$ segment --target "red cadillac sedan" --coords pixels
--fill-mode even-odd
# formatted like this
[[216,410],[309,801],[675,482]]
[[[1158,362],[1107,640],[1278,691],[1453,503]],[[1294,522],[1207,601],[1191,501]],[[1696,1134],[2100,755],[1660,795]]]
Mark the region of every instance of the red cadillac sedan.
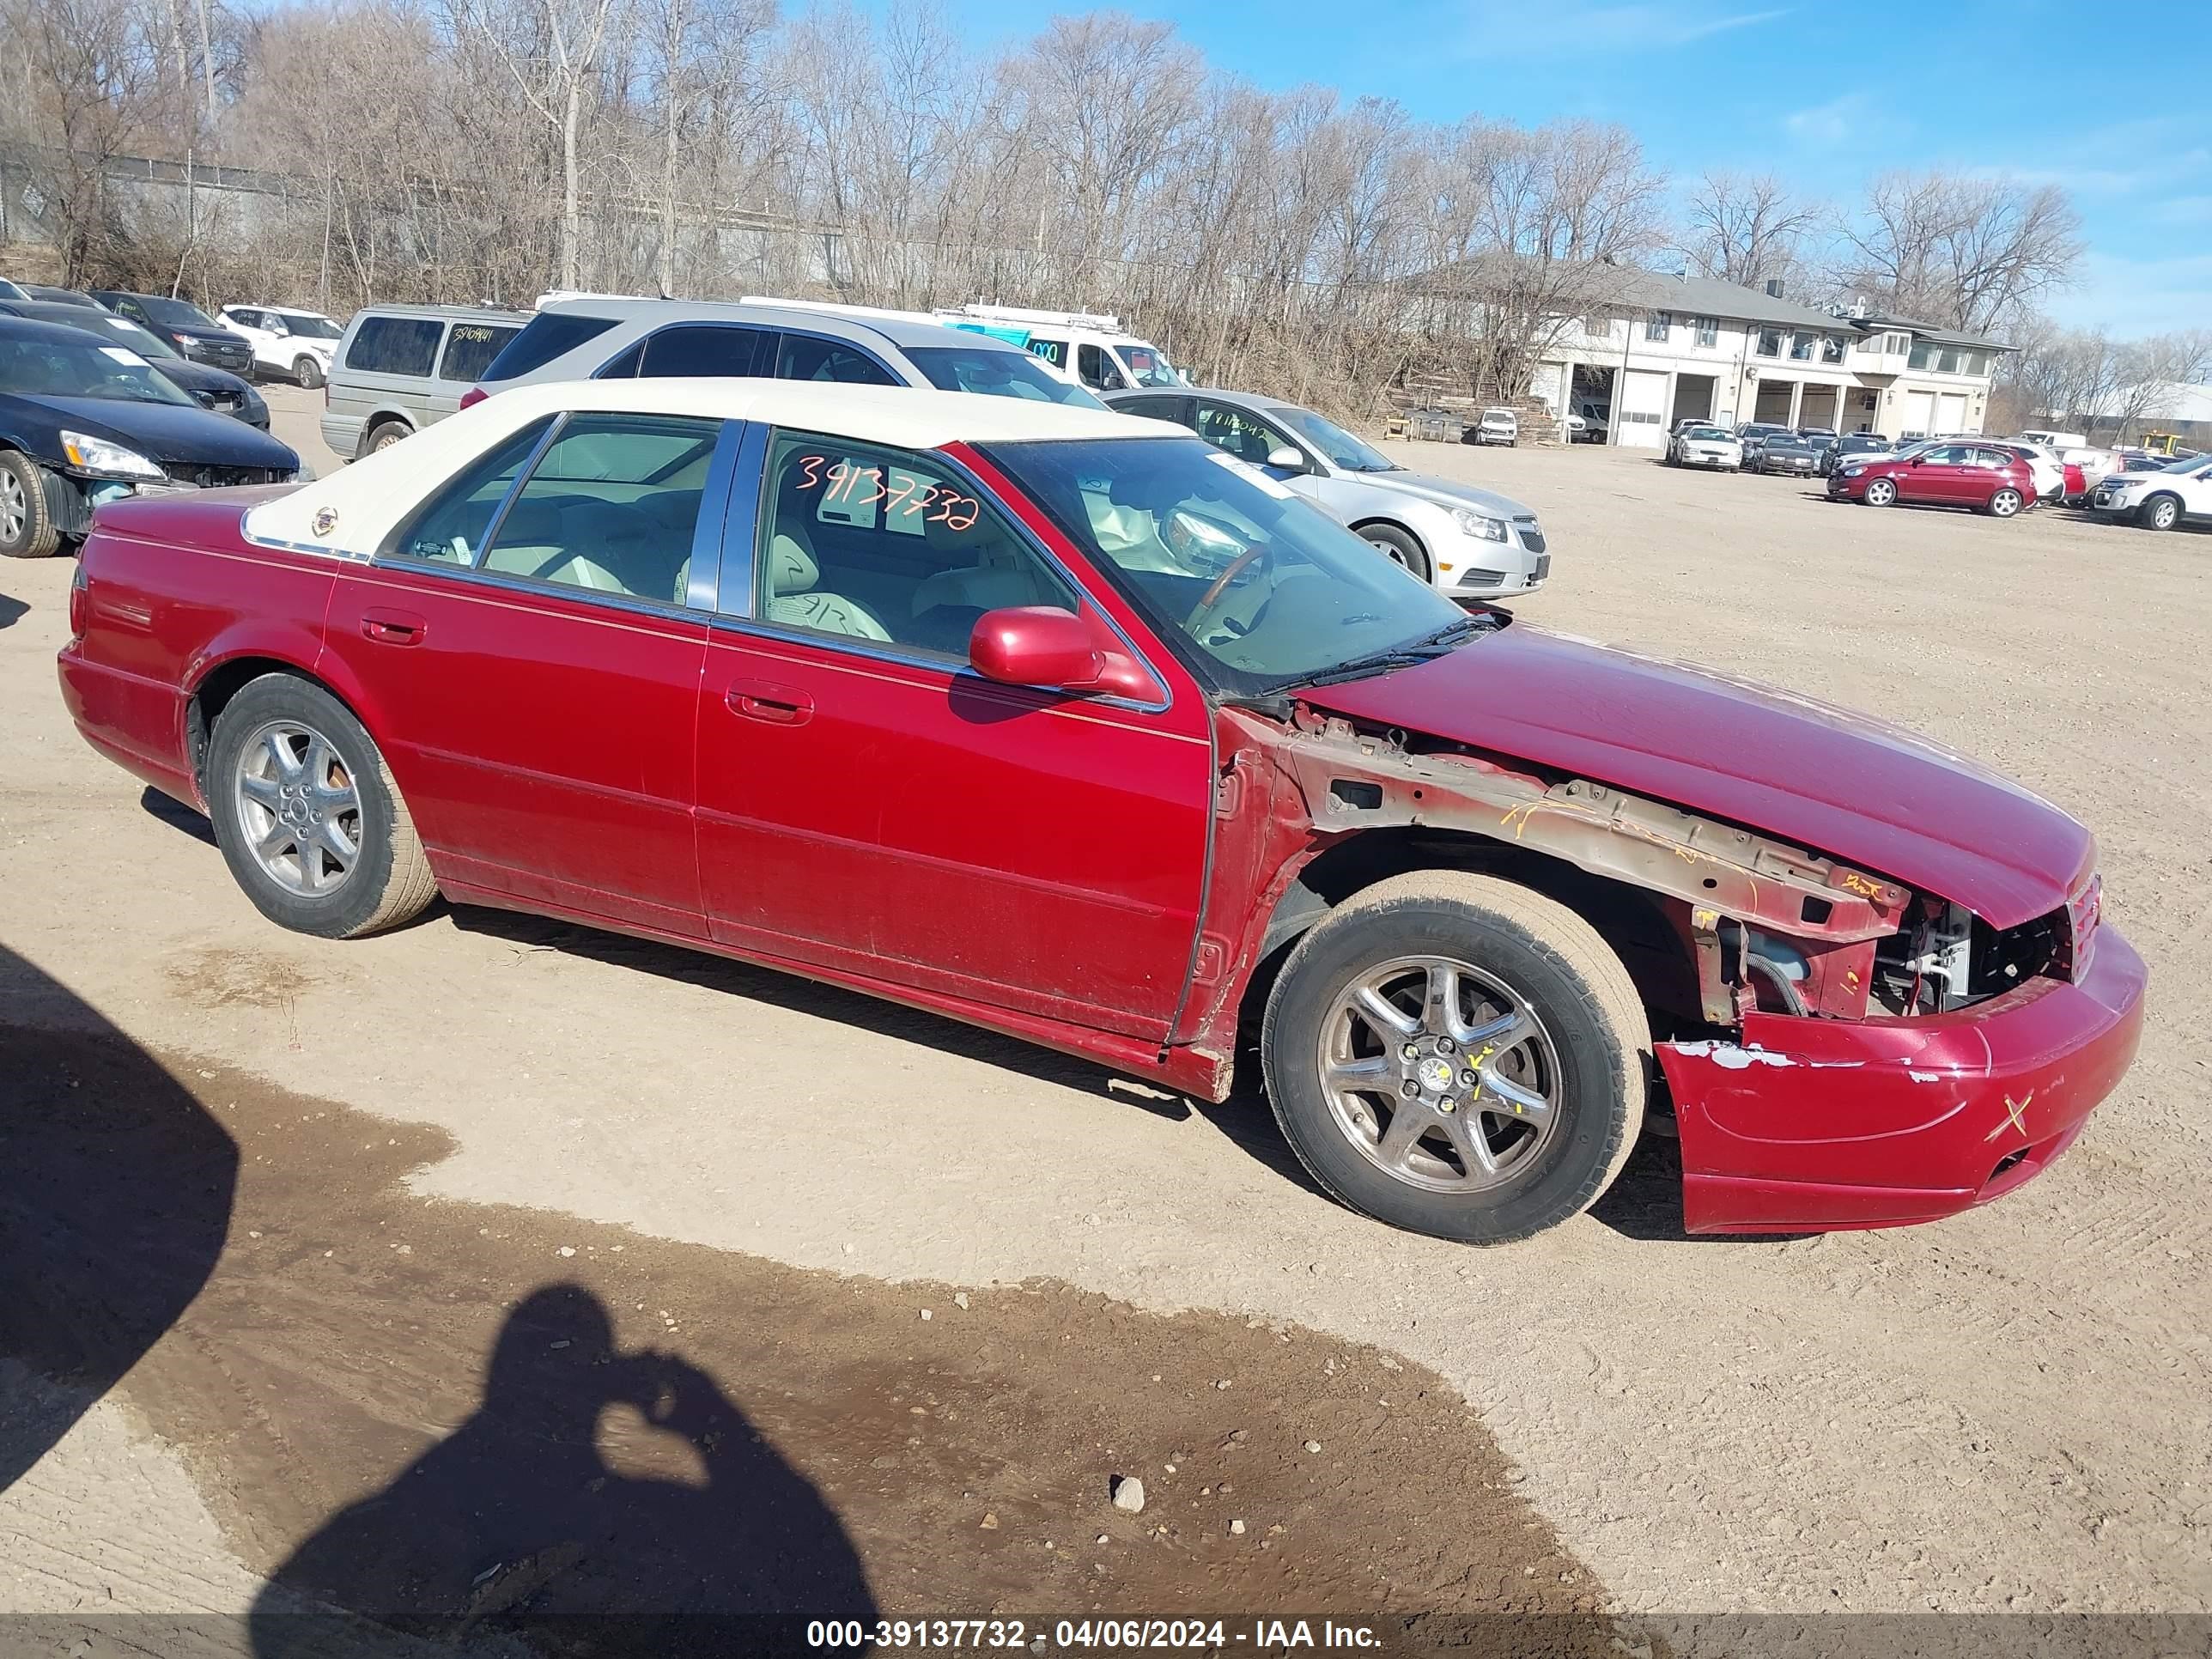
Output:
[[1831,499],[1848,500],[1881,507],[1898,503],[1968,507],[2002,519],[2017,515],[2037,499],[2031,471],[2025,459],[1992,444],[1957,441],[1926,445],[1899,455],[1870,457],[1838,467],[1828,478],[1827,492]]
[[82,554],[59,678],[79,731],[100,754],[207,816],[243,894],[276,925],[333,939],[403,925],[434,901],[534,911],[733,957],[943,1012],[1218,1101],[1252,1053],[1284,1135],[1325,1190],[1370,1217],[1449,1239],[1495,1243],[1559,1224],[1607,1190],[1652,1117],[1672,1118],[1692,1232],[1881,1226],[1939,1218],[2013,1191],[2063,1152],[2131,1063],[2143,1018],[2144,964],[2100,914],[2097,847],[2081,823],[2006,779],[1912,734],[1786,693],[1545,633],[1496,608],[1467,614],[1273,479],[1159,422],[928,391],[772,382],[614,380],[520,386],[304,488],[200,492],[102,507]]

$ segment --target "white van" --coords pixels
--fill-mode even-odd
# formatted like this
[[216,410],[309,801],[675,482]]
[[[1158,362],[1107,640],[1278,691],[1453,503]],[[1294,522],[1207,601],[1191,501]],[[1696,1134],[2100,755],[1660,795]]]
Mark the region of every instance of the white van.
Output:
[[939,309],[935,319],[949,326],[988,334],[1018,344],[1096,392],[1156,388],[1182,388],[1189,383],[1160,349],[1123,331],[1116,316],[1097,313],[1068,313],[979,304]]

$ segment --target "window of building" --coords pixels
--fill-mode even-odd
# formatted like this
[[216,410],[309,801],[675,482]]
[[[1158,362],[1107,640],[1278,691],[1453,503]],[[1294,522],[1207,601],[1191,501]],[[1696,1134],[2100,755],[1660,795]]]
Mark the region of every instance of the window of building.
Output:
[[1713,348],[1717,344],[1718,320],[1708,316],[1696,319],[1696,343],[1699,348]]
[[1933,368],[1938,354],[1938,348],[1929,343],[1923,342],[1913,344],[1909,359],[1909,366],[1915,369],[1928,369]]
[[1844,360],[1846,343],[1842,338],[1835,337],[1824,337],[1821,343],[1821,361],[1827,364],[1841,364]]
[[1984,354],[1970,352],[1963,355],[1961,372],[1969,375],[1978,376],[1984,373],[1988,361]]
[[1772,328],[1762,328],[1759,333],[1756,349],[1759,356],[1775,358],[1780,355],[1782,337],[1781,331]]
[[1939,372],[1947,374],[1958,372],[1960,365],[1960,354],[1954,349],[1945,349],[1941,354],[1936,366]]
[[1080,602],[1066,580],[983,503],[929,457],[844,440],[787,433],[778,435],[769,469],[771,487],[759,532],[757,614],[783,625],[846,638],[895,644],[965,662],[975,622],[988,611],[1012,605],[1048,605],[1074,611]]
[[1819,337],[1808,331],[1796,331],[1792,337],[1790,356],[1795,361],[1811,361],[1814,355]]
[[1645,337],[1648,341],[1666,342],[1670,338],[1672,324],[1670,314],[1664,312],[1655,312],[1648,314],[1645,324]]

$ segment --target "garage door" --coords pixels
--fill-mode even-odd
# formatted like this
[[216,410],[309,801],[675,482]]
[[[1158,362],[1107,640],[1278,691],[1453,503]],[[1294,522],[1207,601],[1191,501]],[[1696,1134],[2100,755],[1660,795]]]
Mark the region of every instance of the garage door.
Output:
[[1618,442],[1626,447],[1662,447],[1666,425],[1664,416],[1668,377],[1662,372],[1632,370],[1626,374],[1617,406],[1620,426]]
[[1960,434],[1966,431],[1966,411],[1967,399],[1966,394],[1945,392],[1939,397],[1937,409],[1937,424],[1935,430],[1943,434]]
[[1905,397],[1902,418],[1899,435],[1902,437],[1929,435],[1938,430],[1936,417],[1936,393],[1925,391],[1908,391]]

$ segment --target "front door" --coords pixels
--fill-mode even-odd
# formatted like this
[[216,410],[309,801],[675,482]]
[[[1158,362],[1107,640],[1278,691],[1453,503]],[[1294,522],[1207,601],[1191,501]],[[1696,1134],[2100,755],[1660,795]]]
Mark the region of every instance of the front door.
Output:
[[1898,482],[1900,498],[1906,501],[1950,505],[1957,500],[1963,483],[1960,453],[1955,447],[1940,446],[1921,453],[1901,469]]
[[711,420],[579,413],[526,428],[434,498],[373,564],[341,571],[329,615],[325,645],[362,689],[365,717],[388,758],[441,883],[679,934],[704,934],[690,809],[696,706],[708,624],[687,603],[694,539],[718,544],[733,429]]
[[699,706],[699,848],[704,895],[714,939],[742,950],[1150,1039],[1164,1036],[1182,995],[1197,927],[1212,800],[1211,746],[1202,700],[1177,666],[1162,668],[1160,707],[996,684],[967,665],[974,623],[990,609],[1036,604],[1098,612],[1070,572],[939,458],[804,433],[776,433],[767,445],[750,580],[726,568]]

